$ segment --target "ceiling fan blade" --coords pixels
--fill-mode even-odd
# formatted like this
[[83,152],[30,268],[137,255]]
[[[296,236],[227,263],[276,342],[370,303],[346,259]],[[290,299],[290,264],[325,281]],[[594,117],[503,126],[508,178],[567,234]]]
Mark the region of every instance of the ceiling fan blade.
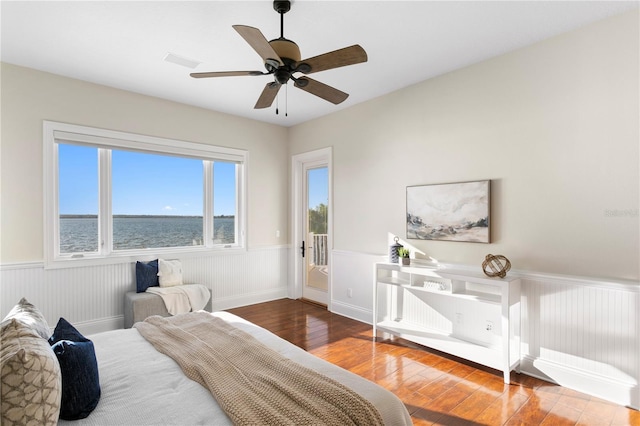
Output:
[[271,82],[266,85],[261,94],[254,107],[254,109],[261,109],[270,107],[276,97],[281,86],[278,82]]
[[334,104],[339,104],[348,98],[348,94],[325,84],[307,77],[301,77],[295,81],[295,86],[305,91],[328,101]]
[[310,71],[306,72],[303,65],[298,71],[308,74],[335,68],[366,62],[368,58],[366,52],[360,45],[354,45],[348,47],[330,52],[307,59],[303,60],[298,63],[298,66],[305,64],[310,67]]
[[262,58],[266,63],[268,59],[277,61],[280,65],[284,65],[281,59],[266,39],[259,29],[253,27],[241,25],[233,25],[233,27],[245,40]]
[[268,74],[260,71],[224,71],[222,72],[207,72],[191,73],[190,76],[194,78],[204,78],[217,77],[240,76],[256,76]]

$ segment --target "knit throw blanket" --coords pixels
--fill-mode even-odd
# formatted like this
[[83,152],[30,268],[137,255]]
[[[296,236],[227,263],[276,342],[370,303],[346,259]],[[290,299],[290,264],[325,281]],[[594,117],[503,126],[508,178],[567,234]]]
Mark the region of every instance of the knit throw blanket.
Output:
[[186,376],[209,389],[216,400],[235,425],[255,425],[259,424],[280,425],[382,425],[383,421],[377,409],[368,401],[352,390],[332,379],[294,362],[267,347],[245,332],[205,312],[195,312],[167,318],[156,316],[150,317],[134,326],[158,351],[171,357],[180,365]]

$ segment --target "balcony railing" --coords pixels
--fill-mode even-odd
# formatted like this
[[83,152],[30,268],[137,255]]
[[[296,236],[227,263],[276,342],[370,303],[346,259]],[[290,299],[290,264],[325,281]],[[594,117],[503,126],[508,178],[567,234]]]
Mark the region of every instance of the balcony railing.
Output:
[[309,240],[312,241],[312,245],[313,257],[312,255],[313,264],[317,266],[326,266],[328,257],[328,245],[327,234],[313,234],[312,232],[309,236]]

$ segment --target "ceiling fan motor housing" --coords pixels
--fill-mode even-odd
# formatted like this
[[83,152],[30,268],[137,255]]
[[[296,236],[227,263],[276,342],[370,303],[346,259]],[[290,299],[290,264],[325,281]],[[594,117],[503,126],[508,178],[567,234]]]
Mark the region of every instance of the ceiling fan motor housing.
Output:
[[275,39],[268,42],[281,59],[288,59],[292,62],[299,62],[301,59],[301,54],[298,45],[294,42],[283,37]]
[[284,63],[284,65],[276,68],[268,60],[265,62],[265,66],[270,72],[275,69],[274,76],[275,81],[282,85],[282,84],[286,84],[291,77],[297,62],[301,61],[301,55],[298,45],[294,42],[285,38],[281,37],[269,42],[273,49]]

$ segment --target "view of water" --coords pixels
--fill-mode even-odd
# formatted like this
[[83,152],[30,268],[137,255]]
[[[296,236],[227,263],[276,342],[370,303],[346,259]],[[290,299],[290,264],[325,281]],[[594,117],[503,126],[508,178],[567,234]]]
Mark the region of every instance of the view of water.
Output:
[[[203,245],[203,217],[167,216],[146,216],[142,217],[113,217],[113,244],[114,250],[123,250],[153,248],[159,248]],[[71,253],[90,252],[98,250],[98,222],[97,217],[60,217],[60,253]],[[219,244],[229,244],[234,243],[234,217],[214,218],[214,243]]]

